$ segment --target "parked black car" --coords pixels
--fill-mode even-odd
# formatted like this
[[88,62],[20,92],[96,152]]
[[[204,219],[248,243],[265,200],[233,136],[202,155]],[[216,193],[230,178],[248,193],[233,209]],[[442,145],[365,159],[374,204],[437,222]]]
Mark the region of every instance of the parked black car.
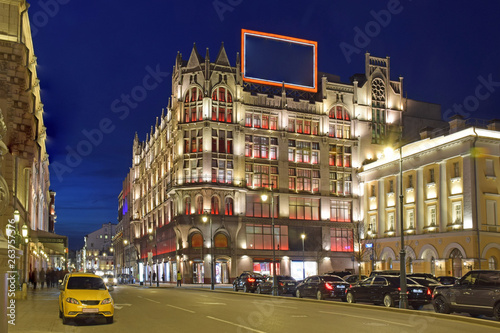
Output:
[[[280,275],[276,276],[277,282],[277,289],[278,295],[289,294],[294,294],[296,289],[297,282],[294,278],[290,276]],[[269,276],[266,281],[259,283],[256,290],[258,294],[272,294],[273,276]]]
[[365,275],[353,274],[352,275],[348,275],[343,277],[343,279],[347,282],[352,284],[365,279],[369,277]]
[[455,277],[451,276],[440,276],[436,278],[437,281],[444,285],[452,285],[456,283],[459,279]]
[[417,276],[412,275],[410,276],[409,276],[413,281],[417,282],[417,283],[427,287],[431,290],[431,293],[436,287],[440,286],[444,286],[443,285],[433,278]]
[[307,278],[299,284],[297,285],[295,294],[297,298],[306,297],[315,297],[319,300],[327,298],[339,298],[345,301],[346,291],[350,285],[341,278],[334,275],[315,275]]
[[370,273],[370,277],[376,276],[379,275],[387,275],[398,276],[400,275],[400,271],[398,270],[375,270]]
[[433,303],[435,311],[439,313],[462,312],[468,313],[474,317],[481,315],[493,316],[500,321],[500,270],[473,270],[464,275],[456,284],[448,286],[436,287],[433,293]]
[[265,277],[262,275],[258,273],[248,272],[244,272],[233,281],[233,290],[235,291],[242,290],[245,292],[254,292],[257,288],[259,284],[260,283],[265,281]]
[[[400,280],[399,276],[387,275],[377,275],[361,281],[354,285],[351,285],[347,292],[346,297],[347,302],[354,303],[358,301],[367,302],[372,302],[375,304],[382,304],[387,307],[392,307],[399,303],[400,291]],[[407,288],[408,304],[415,309],[421,309],[423,305],[431,303],[432,297],[431,290],[427,287],[421,285],[409,278],[407,278]]]

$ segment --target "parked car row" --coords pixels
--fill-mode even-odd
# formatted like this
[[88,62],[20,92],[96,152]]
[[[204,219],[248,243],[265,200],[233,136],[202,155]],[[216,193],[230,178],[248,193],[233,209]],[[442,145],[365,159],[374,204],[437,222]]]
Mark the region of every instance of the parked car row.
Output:
[[[420,309],[427,304],[432,304],[437,313],[465,312],[476,318],[481,315],[492,316],[500,321],[500,270],[472,270],[459,279],[449,276],[435,277],[430,274],[408,274],[406,282],[408,305],[414,309]],[[399,304],[401,289],[399,271],[373,271],[370,277],[355,275],[345,275],[341,277],[332,273],[310,276],[299,282],[290,276],[276,276],[278,295],[292,294],[298,298],[307,297],[314,297],[320,300],[331,298],[336,298],[349,303],[366,302],[392,307]],[[272,294],[273,277],[267,277],[257,273],[244,272],[233,282],[233,291],[242,291]]]

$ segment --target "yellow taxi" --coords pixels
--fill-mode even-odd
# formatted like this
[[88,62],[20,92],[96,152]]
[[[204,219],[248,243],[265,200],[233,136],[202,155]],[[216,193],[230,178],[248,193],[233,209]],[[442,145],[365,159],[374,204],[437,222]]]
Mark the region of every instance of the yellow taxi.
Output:
[[67,324],[70,319],[96,317],[104,317],[108,323],[112,323],[114,314],[114,302],[109,292],[113,290],[112,285],[108,288],[101,277],[94,274],[86,273],[70,273],[65,276],[60,286],[59,305],[59,315],[63,320],[63,324]]

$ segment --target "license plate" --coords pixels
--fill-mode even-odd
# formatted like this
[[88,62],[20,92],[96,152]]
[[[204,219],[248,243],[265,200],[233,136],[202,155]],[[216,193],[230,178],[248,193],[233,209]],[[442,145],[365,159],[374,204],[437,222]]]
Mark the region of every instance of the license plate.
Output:
[[342,289],[346,288],[345,287],[344,285],[338,285],[337,288]]
[[84,313],[98,313],[99,309],[97,308],[83,308],[82,311]]
[[416,293],[423,293],[423,290],[419,289],[413,289],[413,292]]
[[294,285],[293,281],[292,283],[287,283],[288,286],[293,286]]

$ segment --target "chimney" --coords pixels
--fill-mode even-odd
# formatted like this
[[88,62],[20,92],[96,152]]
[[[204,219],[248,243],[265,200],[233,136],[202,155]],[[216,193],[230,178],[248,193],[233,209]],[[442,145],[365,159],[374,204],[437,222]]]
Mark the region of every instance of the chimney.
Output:
[[450,130],[449,134],[457,132],[465,128],[465,120],[461,115],[455,114],[457,115],[452,116],[450,122],[449,120]]
[[488,122],[487,129],[490,130],[500,131],[500,119],[493,119]]
[[427,138],[431,138],[432,134],[432,133],[434,129],[433,127],[426,127],[422,129],[421,129],[419,133],[420,135],[420,139],[422,140]]

